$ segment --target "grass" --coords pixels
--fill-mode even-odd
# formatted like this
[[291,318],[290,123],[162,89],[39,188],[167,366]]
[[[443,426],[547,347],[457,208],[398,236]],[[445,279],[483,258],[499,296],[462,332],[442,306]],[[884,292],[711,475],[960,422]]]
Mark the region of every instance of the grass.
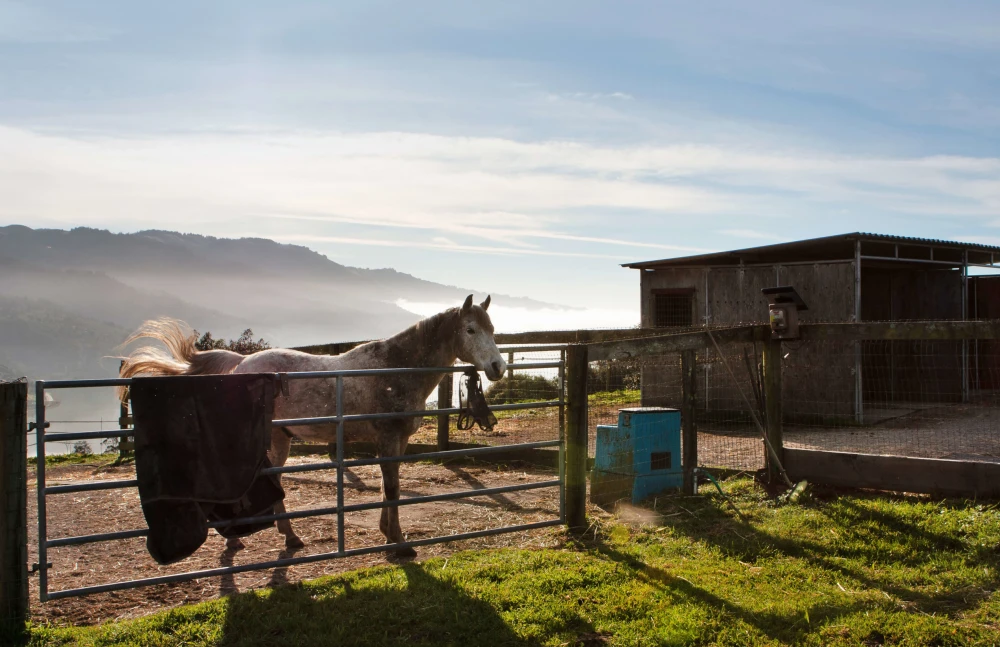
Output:
[[[45,466],[51,466],[81,464],[100,465],[113,464],[118,458],[118,452],[111,452],[99,454],[83,453],[72,452],[72,453],[53,455],[46,455],[45,460]],[[26,460],[29,465],[33,465],[37,464],[37,457],[30,457]]]
[[588,395],[588,404],[591,406],[619,406],[623,403],[633,402],[638,403],[641,399],[641,392],[637,389],[622,389],[624,390],[606,391],[598,392]]
[[726,510],[719,495],[659,497],[655,510],[638,510],[649,523],[640,526],[600,520],[582,537],[570,538],[562,549],[476,551],[423,562],[373,568],[272,590],[244,593],[135,620],[82,628],[30,627],[29,641],[34,645],[446,645],[963,645],[1000,645],[1000,510],[980,503],[855,494],[815,497],[797,505],[776,506],[749,478],[731,478],[723,485],[749,520],[743,523]]

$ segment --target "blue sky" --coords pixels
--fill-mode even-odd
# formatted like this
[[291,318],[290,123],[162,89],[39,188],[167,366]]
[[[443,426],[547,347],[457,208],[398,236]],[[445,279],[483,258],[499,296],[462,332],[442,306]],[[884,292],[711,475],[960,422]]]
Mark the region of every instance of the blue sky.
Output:
[[224,236],[263,236],[310,246],[342,264],[394,268],[436,281],[564,303],[636,312],[638,276],[617,264],[857,230],[1000,243],[1000,2],[506,2],[502,3],[374,2],[0,2],[0,222],[59,227],[86,225],[121,231],[161,228]]

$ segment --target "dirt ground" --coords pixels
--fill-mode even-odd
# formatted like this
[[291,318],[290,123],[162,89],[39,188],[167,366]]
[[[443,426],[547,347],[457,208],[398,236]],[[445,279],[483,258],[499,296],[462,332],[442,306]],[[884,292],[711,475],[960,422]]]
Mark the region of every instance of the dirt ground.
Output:
[[[295,551],[284,550],[283,537],[271,528],[244,539],[247,549],[235,553],[226,551],[224,540],[213,532],[198,552],[178,564],[159,566],[148,555],[143,538],[50,549],[49,591],[54,591],[196,570],[336,551],[336,515],[292,521],[306,547]],[[77,625],[145,615],[151,612],[247,590],[268,587],[389,562],[384,552],[309,564],[38,603],[37,574],[31,578],[32,617],[35,621]],[[402,531],[412,540],[552,519],[558,517],[558,489],[548,488],[400,508]],[[128,489],[53,495],[47,498],[49,539],[146,527],[135,488]],[[460,465],[413,463],[401,466],[402,496],[407,497],[554,479],[554,471],[537,468],[468,463]],[[336,471],[320,471],[283,476],[287,508],[291,511],[336,504]],[[503,546],[536,547],[558,544],[561,530],[557,527],[429,546],[418,549],[418,560],[466,549]],[[117,467],[92,464],[48,467],[46,475],[47,485],[103,480],[135,478],[132,465]],[[382,544],[385,540],[378,529],[378,509],[345,515],[345,542],[348,549]],[[366,466],[347,470],[345,500],[348,504],[381,499],[379,467]],[[37,563],[37,525],[34,473],[29,476],[29,563]],[[292,457],[288,464],[325,460],[324,456]]]

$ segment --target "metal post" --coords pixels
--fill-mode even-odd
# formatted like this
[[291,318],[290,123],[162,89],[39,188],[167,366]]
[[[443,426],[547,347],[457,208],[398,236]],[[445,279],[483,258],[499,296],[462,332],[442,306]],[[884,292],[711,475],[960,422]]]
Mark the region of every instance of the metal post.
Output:
[[692,495],[697,493],[697,486],[695,474],[698,464],[696,409],[696,391],[697,385],[696,350],[687,350],[682,353],[681,367],[682,371],[682,424],[683,442],[682,451],[683,489],[684,493]]
[[42,379],[35,382],[36,410],[35,420],[36,440],[36,479],[37,501],[39,594],[41,603],[47,601],[48,595],[47,568],[48,570],[47,553],[46,488],[45,483],[45,430],[48,424],[45,420],[46,416],[45,407],[45,383]]
[[[506,402],[509,403],[513,402],[513,370],[512,368],[508,368],[506,378],[507,376],[506,393]],[[514,364],[514,353],[512,351],[508,353],[508,358],[507,363],[509,367]]]
[[[705,349],[706,356],[704,364],[704,389],[703,394],[706,411],[709,409],[709,385],[711,366],[710,357],[711,349]],[[711,315],[709,305],[709,274],[711,270],[707,269],[705,272],[705,317],[704,315],[706,329],[709,328]]]
[[344,526],[344,444],[343,377],[338,375],[336,379],[336,414],[338,418],[337,427],[337,448],[336,452],[337,468],[337,535],[338,553],[343,555],[345,550]]
[[566,455],[565,451],[566,441],[565,410],[566,394],[566,350],[560,350],[560,365],[558,369],[559,400],[558,415],[558,423],[559,427],[558,466],[560,486],[559,497],[559,519],[566,524],[566,492],[565,488],[566,482],[566,472],[565,465]]
[[[767,438],[779,460],[783,462],[782,394],[781,345],[781,340],[769,340],[764,344],[763,353],[763,386],[765,405],[765,421]],[[775,464],[769,453],[765,452],[766,464],[770,482],[778,482],[781,478],[781,468]]]
[[14,636],[22,632],[28,618],[27,483],[27,380],[0,383],[0,636]]
[[[962,340],[961,366],[962,374],[962,401],[965,403],[969,402],[970,396],[969,371],[969,345],[968,340]],[[962,279],[962,305],[961,320],[968,320],[968,252],[966,249],[963,254]]]
[[[134,443],[129,442],[129,435],[127,434],[119,437],[118,442],[118,462],[124,461],[134,449]],[[124,430],[129,430],[129,399],[127,396],[120,401],[119,421],[119,429]],[[120,371],[124,366],[125,362],[123,359],[120,364]]]
[[[438,386],[438,409],[450,409],[453,405],[453,399],[454,379],[452,373],[446,373]],[[450,415],[438,415],[437,440],[437,448],[440,452],[448,450],[449,446]]]
[[[855,365],[855,416],[857,424],[862,424],[864,419],[863,412],[862,353],[862,341],[854,341]],[[860,239],[855,242],[855,258],[854,262],[855,284],[855,296],[854,320],[857,324],[861,322],[861,243]]]
[[587,389],[588,349],[587,345],[573,345],[568,348],[566,370],[567,380],[566,460],[565,473],[566,523],[570,530],[581,531],[586,530],[586,471],[588,452],[588,412]]

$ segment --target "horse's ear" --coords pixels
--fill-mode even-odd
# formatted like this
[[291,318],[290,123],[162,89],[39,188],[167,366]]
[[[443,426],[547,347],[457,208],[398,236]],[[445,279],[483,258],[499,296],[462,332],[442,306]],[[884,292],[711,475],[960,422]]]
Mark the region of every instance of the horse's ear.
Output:
[[487,310],[490,304],[491,300],[491,295],[488,295],[484,301],[485,302],[482,302],[481,306],[484,311]]
[[465,301],[462,307],[462,311],[466,311],[470,310],[473,304],[473,296],[474,295],[470,294]]

